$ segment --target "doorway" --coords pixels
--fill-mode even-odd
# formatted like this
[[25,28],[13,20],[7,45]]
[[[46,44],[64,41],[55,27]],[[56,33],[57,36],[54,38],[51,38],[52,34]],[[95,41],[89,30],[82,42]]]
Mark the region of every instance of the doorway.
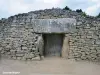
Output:
[[61,55],[62,46],[63,42],[63,35],[61,34],[44,34],[44,56],[48,57],[57,56],[55,57],[60,57]]

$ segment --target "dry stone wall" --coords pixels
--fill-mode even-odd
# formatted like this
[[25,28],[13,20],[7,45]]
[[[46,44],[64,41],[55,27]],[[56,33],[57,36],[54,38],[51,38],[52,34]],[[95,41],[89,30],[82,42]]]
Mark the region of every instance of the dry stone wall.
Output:
[[98,18],[93,17],[89,16],[85,16],[85,17],[81,15],[81,14],[74,11],[63,10],[58,8],[54,9],[48,9],[36,11],[33,11],[28,13],[20,14],[13,16],[12,16],[7,19],[2,19],[0,22],[0,49],[2,54],[10,57],[14,59],[19,59],[32,60],[35,58],[33,57],[38,57],[39,53],[40,53],[37,48],[39,45],[37,43],[38,38],[41,37],[42,39],[41,41],[43,46],[43,41],[42,34],[37,34],[39,33],[34,32],[34,27],[32,25],[33,20],[36,19],[49,19],[66,18],[71,18],[76,19],[76,23],[75,30],[74,32],[66,32],[65,36],[68,37],[69,37],[69,49],[68,58],[72,59],[81,60],[98,61],[100,61],[100,19]]
[[70,37],[69,43],[71,44],[69,44],[70,46],[69,58],[73,58],[77,60],[83,60],[96,61],[100,61],[100,21],[96,21],[91,19],[91,21],[87,20],[86,20],[83,22],[77,22],[76,29],[78,30],[74,33],[68,34],[65,35],[68,36]]
[[[21,60],[30,60],[39,59],[39,53],[38,46],[39,48],[38,44],[39,46],[38,41],[39,43],[38,39],[39,37],[43,37],[41,36],[43,35],[34,33],[34,31],[31,25],[32,25],[27,18],[28,18],[30,17],[25,18],[27,19],[26,21],[22,21],[23,19],[21,16],[18,20],[16,17],[16,15],[13,19],[9,19],[5,21],[6,22],[0,25],[2,28],[1,27],[0,46],[1,54],[4,56],[6,56],[10,58]],[[43,42],[43,40],[39,40],[42,42]]]

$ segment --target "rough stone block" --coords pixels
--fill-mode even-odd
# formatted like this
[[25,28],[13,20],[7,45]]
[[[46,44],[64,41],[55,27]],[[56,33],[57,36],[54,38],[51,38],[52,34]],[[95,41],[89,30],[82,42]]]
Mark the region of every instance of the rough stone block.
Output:
[[19,53],[21,54],[16,54],[17,57],[21,57],[25,55],[23,54]]
[[39,56],[37,57],[32,58],[32,60],[40,60],[40,57]]
[[21,60],[23,58],[21,57],[17,57],[18,60]]

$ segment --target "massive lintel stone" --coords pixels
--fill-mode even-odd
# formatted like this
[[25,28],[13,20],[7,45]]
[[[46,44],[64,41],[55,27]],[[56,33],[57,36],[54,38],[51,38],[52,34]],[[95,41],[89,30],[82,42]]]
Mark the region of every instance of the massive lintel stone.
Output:
[[64,33],[73,32],[75,30],[76,20],[77,19],[69,18],[59,18],[57,19],[35,19],[32,21],[32,25],[34,30],[34,32],[39,33]]

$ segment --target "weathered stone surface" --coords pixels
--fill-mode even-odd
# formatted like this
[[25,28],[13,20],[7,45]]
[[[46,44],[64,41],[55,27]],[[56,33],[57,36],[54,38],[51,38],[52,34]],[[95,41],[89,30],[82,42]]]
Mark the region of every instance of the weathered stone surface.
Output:
[[63,41],[62,54],[63,59],[64,58],[68,58],[69,46],[69,37],[67,36],[66,35]]
[[[85,17],[81,15],[81,14],[74,11],[63,10],[58,8],[56,9],[50,9],[35,11],[27,13],[15,15],[16,16],[12,16],[7,19],[4,19],[0,20],[0,48],[1,54],[10,57],[10,55],[13,59],[26,60],[31,60],[35,59],[35,56],[37,59],[40,53],[38,49],[39,46],[39,49],[42,45],[37,43],[39,43],[39,38],[40,36],[43,40],[42,33],[65,33],[67,38],[67,35],[69,35],[69,47],[68,58],[72,59],[81,60],[99,61],[100,61],[100,19],[94,17],[88,16]],[[44,43],[42,39],[40,42]]]
[[33,28],[34,26],[34,32],[39,33],[63,33],[72,32],[75,28],[76,23],[76,19],[70,18],[59,18],[57,19],[37,19],[32,21],[33,26],[32,24]]

